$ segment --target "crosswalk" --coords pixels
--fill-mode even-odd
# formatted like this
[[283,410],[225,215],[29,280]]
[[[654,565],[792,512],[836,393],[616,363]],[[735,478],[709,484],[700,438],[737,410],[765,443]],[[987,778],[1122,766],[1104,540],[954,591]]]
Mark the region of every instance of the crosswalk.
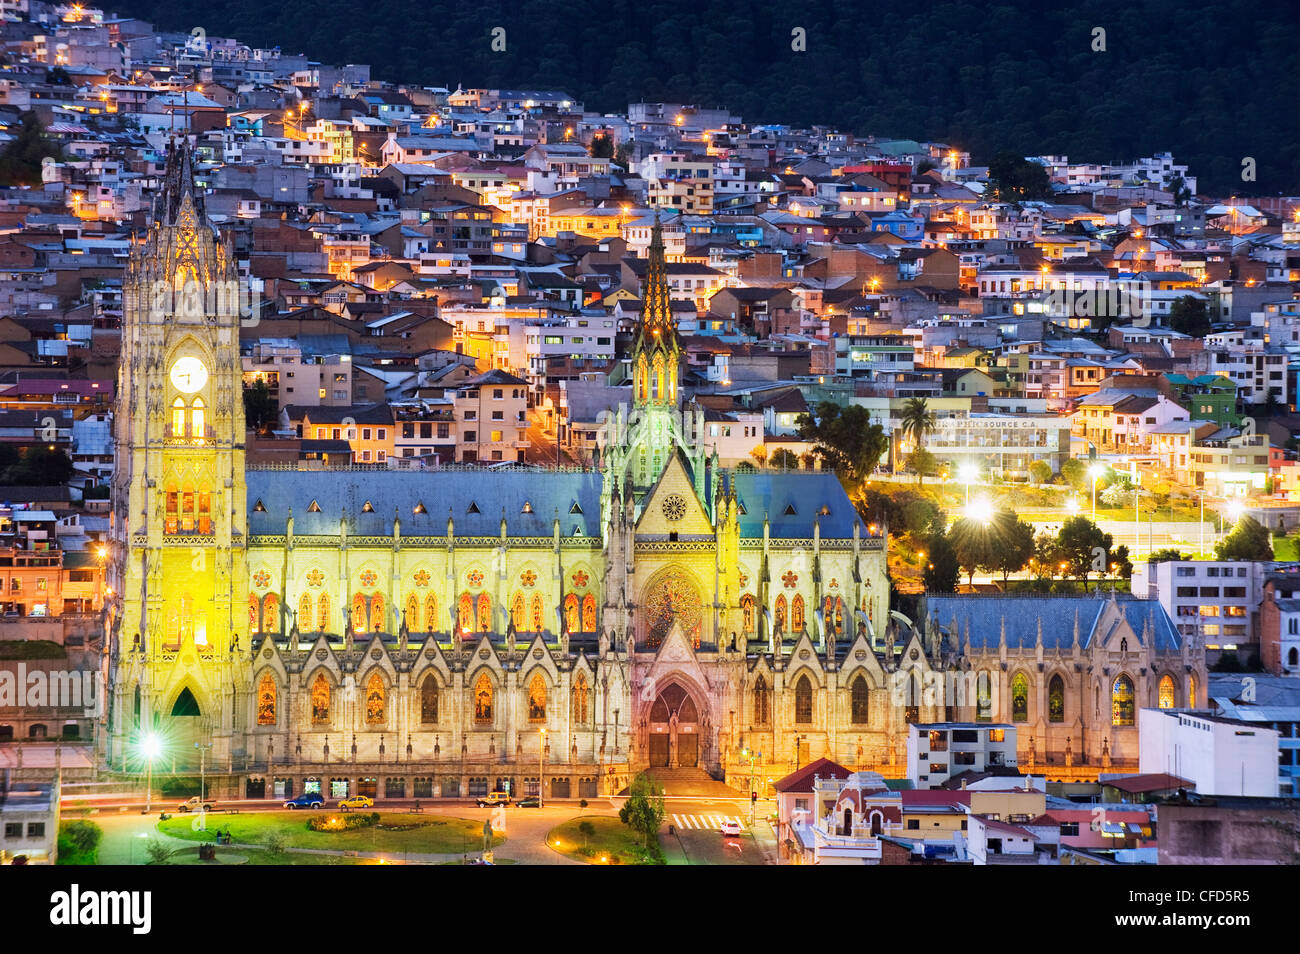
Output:
[[733,822],[739,825],[742,831],[747,829],[744,820],[737,816],[732,816],[708,814],[671,814],[670,817],[673,823],[678,829],[687,830],[697,829],[718,831],[724,822]]

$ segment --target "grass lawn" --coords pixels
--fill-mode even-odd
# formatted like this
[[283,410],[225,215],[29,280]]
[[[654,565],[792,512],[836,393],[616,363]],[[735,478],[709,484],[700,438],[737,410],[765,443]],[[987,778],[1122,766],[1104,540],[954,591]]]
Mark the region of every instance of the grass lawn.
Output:
[[[444,853],[482,850],[482,821],[426,814],[380,813],[380,825],[401,826],[418,826],[399,831],[373,827],[341,831],[308,831],[307,821],[314,816],[334,817],[337,813],[300,811],[208,815],[206,832],[192,829],[193,816],[179,815],[158,823],[159,831],[175,837],[196,841],[211,841],[216,828],[229,829],[235,843],[261,844],[271,832],[277,832],[284,836],[286,847],[339,850]],[[494,847],[506,841],[499,835],[494,838]],[[275,863],[302,863],[295,860]]]
[[1274,552],[1274,559],[1281,561],[1300,561],[1300,538],[1292,537],[1275,537],[1271,538]]
[[199,861],[196,847],[182,849],[172,854],[166,863],[170,865],[223,866],[252,865],[256,866],[307,865],[347,865],[376,864],[373,860],[333,855],[323,855],[286,852],[277,855],[262,849],[239,849],[218,847],[215,861]]
[[[616,818],[593,816],[575,818],[556,826],[547,834],[547,844],[561,853],[581,861],[593,864],[646,864],[642,838]],[[579,832],[579,825],[584,821],[589,822],[594,829],[594,834],[586,837]]]

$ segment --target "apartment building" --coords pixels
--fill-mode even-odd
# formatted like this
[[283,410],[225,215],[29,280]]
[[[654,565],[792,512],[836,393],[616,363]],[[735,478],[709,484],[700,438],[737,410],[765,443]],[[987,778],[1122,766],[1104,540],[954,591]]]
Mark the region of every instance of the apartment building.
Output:
[[1008,724],[968,723],[944,723],[914,724],[908,727],[907,760],[908,777],[917,789],[939,789],[951,777],[967,771],[983,773],[997,768],[1017,768],[1016,727]]
[[1259,615],[1266,577],[1278,564],[1267,562],[1224,561],[1165,561],[1154,564],[1139,564],[1135,569],[1132,585],[1135,595],[1144,592],[1162,605],[1183,635],[1198,637],[1204,640],[1208,665],[1213,665],[1223,653],[1234,653],[1243,664],[1260,652]]
[[453,423],[459,436],[456,461],[464,463],[523,462],[529,443],[526,437],[527,427],[528,388],[525,380],[502,370],[492,370],[463,382],[458,388],[445,392],[452,402]]
[[289,405],[314,406],[350,406],[353,400],[352,381],[353,370],[350,353],[341,350],[332,352],[327,345],[322,349],[312,342],[308,353],[304,354],[304,346],[298,339],[259,339],[241,357],[244,385],[250,386],[259,381],[264,382],[281,409]]

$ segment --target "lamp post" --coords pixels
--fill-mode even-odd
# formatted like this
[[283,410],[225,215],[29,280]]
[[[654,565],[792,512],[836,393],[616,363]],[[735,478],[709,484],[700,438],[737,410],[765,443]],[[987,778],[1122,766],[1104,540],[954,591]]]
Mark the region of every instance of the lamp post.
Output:
[[539,768],[538,791],[538,807],[543,808],[544,772],[544,760],[546,729],[542,726],[539,730]]
[[200,771],[201,775],[200,798],[200,802],[204,801],[206,797],[205,786],[205,761],[206,751],[212,747],[212,743],[204,743],[195,741],[194,746],[200,753]]
[[141,752],[145,756],[147,765],[146,798],[146,806],[144,814],[151,813],[152,777],[153,760],[160,752],[161,748],[158,736],[150,732],[141,739]]
[[1089,468],[1088,472],[1091,478],[1091,489],[1092,523],[1096,524],[1096,486],[1098,478],[1104,473],[1105,469],[1100,463],[1094,463]]
[[970,486],[974,481],[978,479],[979,473],[978,468],[969,461],[960,465],[958,469],[958,474],[959,478],[965,486],[965,504],[968,509],[970,505]]

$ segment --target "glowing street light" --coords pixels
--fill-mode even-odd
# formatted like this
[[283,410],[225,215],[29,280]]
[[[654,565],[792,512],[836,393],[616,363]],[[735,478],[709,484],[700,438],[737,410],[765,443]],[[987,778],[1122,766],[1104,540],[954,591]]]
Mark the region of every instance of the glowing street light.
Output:
[[966,493],[966,506],[970,507],[970,485],[978,480],[979,476],[979,468],[974,464],[970,462],[964,462],[958,468],[958,479],[965,485]]
[[1080,505],[1076,498],[1072,497],[1066,502],[1066,510],[1072,515],[1077,515],[1080,509]]
[[965,509],[965,516],[969,519],[986,524],[991,520],[993,511],[990,502],[984,498],[979,498],[968,505]]

